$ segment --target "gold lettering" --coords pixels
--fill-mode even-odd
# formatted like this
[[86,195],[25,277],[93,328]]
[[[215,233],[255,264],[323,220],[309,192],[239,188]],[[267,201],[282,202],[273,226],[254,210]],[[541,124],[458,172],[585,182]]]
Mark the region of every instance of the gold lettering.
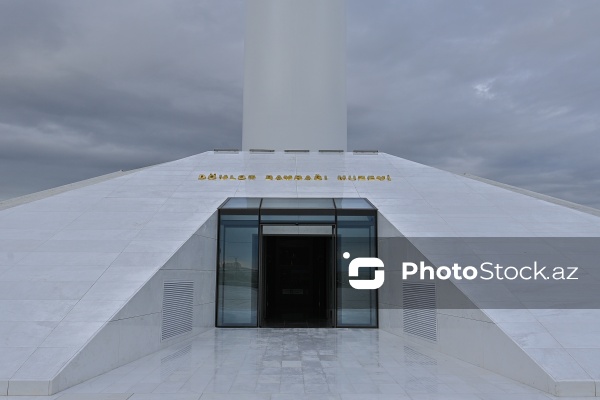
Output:
[[[306,181],[328,181],[328,175],[315,174],[313,175],[277,175],[276,177],[273,175],[266,175],[265,180]],[[215,173],[211,173],[207,175],[203,174],[198,175],[198,180],[202,181],[207,180],[238,180],[242,181],[249,180],[253,181],[257,179],[256,175],[239,175],[237,176],[224,174],[220,175]],[[392,181],[391,175],[337,175],[337,181]]]

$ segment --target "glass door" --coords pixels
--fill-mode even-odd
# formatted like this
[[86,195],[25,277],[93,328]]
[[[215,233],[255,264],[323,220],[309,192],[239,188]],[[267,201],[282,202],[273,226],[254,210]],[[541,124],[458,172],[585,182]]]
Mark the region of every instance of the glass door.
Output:
[[333,277],[335,272],[334,257],[334,227],[330,225],[263,225],[261,232],[260,291],[259,299],[260,309],[260,327],[334,327],[332,319],[334,313],[335,287]]

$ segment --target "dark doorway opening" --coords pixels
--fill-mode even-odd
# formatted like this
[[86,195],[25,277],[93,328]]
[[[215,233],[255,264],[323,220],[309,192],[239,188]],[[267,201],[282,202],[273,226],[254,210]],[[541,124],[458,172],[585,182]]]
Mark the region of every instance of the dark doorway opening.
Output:
[[305,327],[309,328],[322,327],[332,327],[333,295],[332,291],[333,259],[333,241],[331,236],[263,236],[264,304],[262,322],[262,327]]

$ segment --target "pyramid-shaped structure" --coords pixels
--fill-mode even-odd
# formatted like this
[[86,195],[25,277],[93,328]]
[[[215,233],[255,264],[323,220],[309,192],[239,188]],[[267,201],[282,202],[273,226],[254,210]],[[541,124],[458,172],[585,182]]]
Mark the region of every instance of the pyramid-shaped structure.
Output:
[[[209,152],[152,167],[0,210],[0,355],[0,395],[45,395],[54,393],[215,327],[215,310],[217,279],[218,207],[229,198],[365,198],[377,209],[379,256],[386,262],[386,282],[379,292],[379,328],[557,395],[594,396],[600,375],[600,347],[597,312],[593,307],[527,303],[531,291],[500,290],[498,285],[484,287],[454,280],[438,288],[433,322],[408,312],[406,288],[398,272],[406,252],[394,247],[395,239],[405,240],[434,265],[463,253],[442,251],[426,238],[519,238],[523,240],[560,237],[593,239],[600,236],[599,216],[577,209],[381,153],[295,152]],[[191,319],[181,322],[164,304],[169,295],[164,282],[189,282],[193,287],[189,307]],[[556,253],[579,265],[593,265],[597,248],[559,247]],[[583,276],[592,294],[599,276],[589,267]],[[485,247],[471,246],[468,257],[488,257]],[[470,306],[446,306],[448,298]],[[301,176],[302,180],[285,180],[284,176]],[[188,290],[180,286],[173,289],[176,294]],[[165,334],[165,324],[170,324],[171,333]],[[323,180],[303,179],[320,175]]]

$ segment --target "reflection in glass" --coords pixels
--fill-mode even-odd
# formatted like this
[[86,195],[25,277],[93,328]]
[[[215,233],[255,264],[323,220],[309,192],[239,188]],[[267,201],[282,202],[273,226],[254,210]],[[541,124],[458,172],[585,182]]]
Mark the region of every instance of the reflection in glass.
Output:
[[[337,276],[337,327],[377,327],[377,295],[375,290],[356,290],[350,286],[348,272],[350,263],[354,258],[363,257],[377,257],[376,245],[375,216],[358,216],[346,215],[337,217]],[[374,269],[366,268],[360,268],[359,277],[354,279],[374,279]],[[341,256],[346,252],[350,253],[350,259],[345,259]]]
[[217,326],[257,326],[257,299],[258,277],[258,215],[222,215],[220,223],[220,241],[218,272],[218,299]]
[[230,198],[220,209],[258,209],[260,206],[261,198]]
[[334,204],[331,198],[324,199],[322,198],[264,198],[261,206],[262,210],[269,209],[282,209],[297,210],[304,209],[302,210],[315,209],[334,209]]
[[335,205],[337,209],[343,209],[364,210],[374,210],[374,208],[366,199],[360,198],[335,198]]
[[[329,253],[331,267],[326,275],[326,299],[328,306],[328,318],[339,327],[377,327],[377,290],[356,290],[349,285],[348,267],[351,260],[360,257],[377,257],[376,216],[377,210],[365,199],[335,199],[335,209],[333,199],[256,199],[237,198],[228,200],[219,210],[219,239],[217,285],[217,327],[258,327],[258,293],[260,226],[305,225],[334,226],[336,250]],[[358,279],[373,279],[375,270],[361,267]],[[348,260],[341,256],[346,252],[351,253]],[[265,312],[264,303],[260,309]]]
[[302,224],[317,223],[331,223],[331,224],[335,223],[335,214],[332,213],[331,215],[276,215],[262,214],[261,219],[261,223],[290,223],[297,224],[304,223]]

